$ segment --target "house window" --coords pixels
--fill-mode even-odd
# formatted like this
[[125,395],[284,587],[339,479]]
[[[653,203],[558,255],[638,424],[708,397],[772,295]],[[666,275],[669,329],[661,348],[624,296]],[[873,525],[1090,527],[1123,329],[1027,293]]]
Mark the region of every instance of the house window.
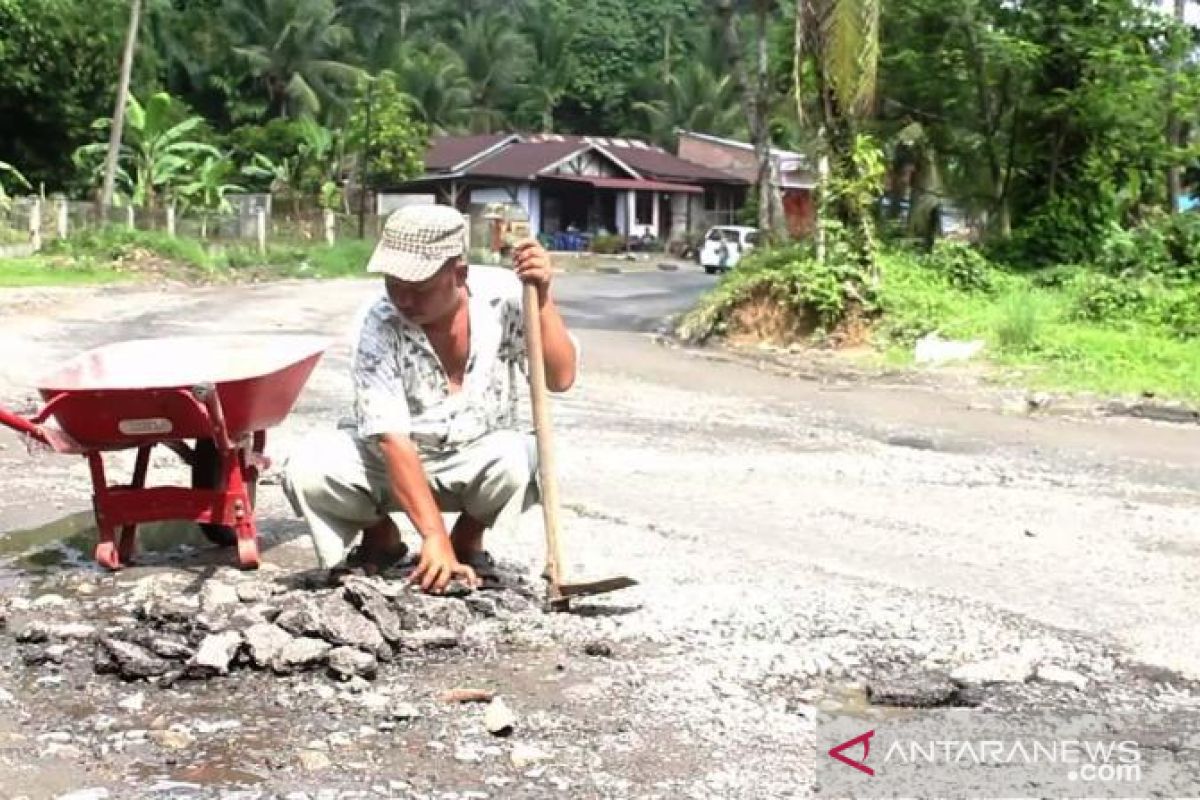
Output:
[[651,225],[653,222],[653,203],[654,195],[650,192],[636,192],[636,224],[641,225]]

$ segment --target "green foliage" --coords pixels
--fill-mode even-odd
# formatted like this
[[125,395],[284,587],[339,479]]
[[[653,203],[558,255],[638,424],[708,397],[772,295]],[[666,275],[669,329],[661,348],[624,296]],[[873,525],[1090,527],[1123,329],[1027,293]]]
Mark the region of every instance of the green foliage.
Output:
[[31,189],[29,182],[23,174],[10,164],[0,161],[0,211],[7,210],[10,205],[10,198],[5,188],[6,182],[10,185],[25,189]]
[[[237,163],[245,165],[254,162],[257,156],[261,156],[272,164],[277,164],[287,159],[296,158],[305,142],[305,125],[300,121],[283,118],[275,118],[263,124],[253,124],[243,125],[231,131],[227,138],[227,142]],[[271,178],[264,175],[257,175],[259,181],[265,181],[254,187],[261,190],[269,188]]]
[[[879,295],[880,315],[873,340],[881,347],[890,347],[893,359],[911,361],[914,341],[935,330],[948,339],[984,339],[986,356],[1001,366],[1018,368],[1013,377],[1025,385],[1135,394],[1150,390],[1160,396],[1200,399],[1200,329],[1195,294],[1148,283],[1144,290],[1127,291],[1123,282],[1096,272],[1081,273],[1075,268],[1067,281],[1053,280],[1057,287],[1045,288],[1034,278],[997,272],[993,293],[961,291],[928,265],[928,260],[906,251],[891,251],[881,257],[884,278]],[[1080,313],[1080,303],[1090,295],[1092,306],[1088,314]],[[1114,299],[1102,300],[1106,292]]]
[[129,275],[91,261],[83,261],[38,255],[24,258],[0,259],[0,287],[95,285],[117,283],[128,279]]
[[[170,237],[162,233],[132,230],[120,226],[82,232],[67,239],[48,243],[36,265],[22,259],[21,283],[94,282],[133,278],[125,267],[148,254],[175,265],[182,275],[197,275],[210,278],[233,277],[240,273],[262,274],[271,277],[335,277],[361,275],[373,249],[373,242],[361,240],[341,240],[333,246],[322,245],[309,247],[271,244],[263,255],[252,242],[207,247],[197,240]],[[6,282],[0,267],[0,285],[18,285]]]
[[[34,185],[45,182],[49,189],[71,187],[72,173],[65,156],[91,139],[90,124],[100,115],[111,114],[121,47],[128,18],[128,0],[0,0],[0,159],[19,167]],[[135,87],[145,86],[148,76],[140,63],[133,78]]]
[[995,278],[994,269],[985,256],[975,248],[963,242],[941,240],[936,243],[932,251],[924,259],[929,268],[946,278],[951,286],[964,291],[990,292],[994,287]]
[[[151,96],[144,105],[131,95],[126,111],[122,145],[119,154],[118,175],[132,203],[139,207],[154,207],[161,193],[171,194],[187,181],[189,174],[202,159],[219,159],[220,153],[211,145],[197,140],[204,121],[203,117],[185,115],[180,112],[177,101],[164,91]],[[108,146],[107,135],[104,140],[80,147],[74,154],[74,161],[80,169],[95,176],[102,169]],[[95,131],[106,132],[111,124],[109,118],[99,118],[92,124]]]
[[57,240],[47,243],[43,253],[48,256],[64,256],[79,262],[103,264],[128,261],[136,256],[139,251],[149,252],[187,266],[207,270],[214,266],[213,260],[199,241],[183,238],[173,238],[159,232],[132,230],[122,227],[109,227],[83,231],[64,240]]
[[792,312],[799,318],[812,319],[819,330],[831,331],[840,323],[851,308],[870,314],[877,308],[875,294],[867,289],[863,274],[853,257],[853,249],[835,227],[827,234],[829,250],[823,260],[816,260],[810,246],[806,244],[759,248],[742,260],[695,309],[681,320],[678,330],[685,339],[704,341],[712,336],[726,334],[731,316],[742,304],[765,295]]
[[[394,182],[401,182],[421,174],[424,168],[424,155],[428,140],[428,129],[413,109],[411,101],[400,89],[395,74],[385,71],[369,85],[360,86],[347,131],[347,146],[355,153],[368,153],[370,168],[368,179],[370,185],[381,186]],[[368,108],[370,115],[370,125],[368,129]]]
[[184,201],[185,207],[194,207],[209,211],[225,213],[232,211],[232,207],[226,198],[229,193],[244,191],[241,186],[230,182],[235,171],[233,163],[228,155],[216,155],[208,154],[194,170],[190,180],[179,187],[179,195]]
[[363,70],[341,59],[350,54],[354,45],[353,31],[341,22],[338,6],[333,0],[225,0],[222,17],[235,33],[232,54],[242,62],[266,93],[271,115],[295,117],[316,114],[342,103],[337,89],[351,87],[364,76]]
[[1030,352],[1036,349],[1042,332],[1047,314],[1044,304],[1034,292],[1019,292],[1003,297],[999,307],[999,315],[994,324],[994,338],[1001,352],[1014,353]]
[[1063,287],[1069,299],[1069,314],[1072,319],[1092,323],[1101,323],[1109,327],[1123,329],[1139,326],[1153,327],[1183,339],[1200,337],[1200,294],[1189,284],[1169,285],[1157,278],[1117,278],[1098,272],[1082,271]]

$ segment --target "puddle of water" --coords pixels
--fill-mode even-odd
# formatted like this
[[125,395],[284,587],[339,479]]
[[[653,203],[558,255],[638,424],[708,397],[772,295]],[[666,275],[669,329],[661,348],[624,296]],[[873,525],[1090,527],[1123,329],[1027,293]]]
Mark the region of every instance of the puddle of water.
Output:
[[865,687],[859,686],[839,686],[830,688],[828,697],[818,703],[820,709],[829,713],[854,717],[862,719],[896,719],[911,716],[917,712],[913,709],[904,707],[875,705],[870,702]]
[[177,770],[170,776],[172,780],[203,785],[220,785],[224,784],[247,785],[259,784],[266,780],[265,776],[229,765],[221,762],[211,762],[207,763],[195,764]]
[[[98,537],[93,513],[89,511],[72,514],[37,528],[0,533],[0,561],[9,561],[19,568],[31,571],[43,571],[72,562],[89,563]],[[169,551],[184,545],[200,548],[211,546],[194,523],[183,521],[155,522],[139,526],[137,538],[139,552],[158,553]]]

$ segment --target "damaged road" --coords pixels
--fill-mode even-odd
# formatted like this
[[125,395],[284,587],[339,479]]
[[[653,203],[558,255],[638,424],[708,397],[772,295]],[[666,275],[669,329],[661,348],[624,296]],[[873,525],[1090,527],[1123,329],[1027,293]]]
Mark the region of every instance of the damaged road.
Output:
[[[539,606],[542,540],[539,514],[528,513],[516,541],[488,543],[503,560],[510,589],[442,599],[415,595],[398,575],[334,590],[317,587],[304,525],[291,515],[272,470],[258,490],[265,568],[242,574],[189,525],[152,526],[143,536],[144,561],[114,576],[90,565],[89,481],[83,460],[27,452],[16,437],[0,431],[0,590],[0,795],[7,797],[437,797],[790,797],[811,795],[814,776],[813,718],[819,707],[857,712],[944,705],[997,709],[1181,712],[1199,707],[1200,529],[1199,431],[1144,421],[1041,419],[982,410],[980,387],[883,386],[849,381],[800,381],[658,344],[651,335],[664,315],[681,311],[711,280],[686,272],[560,278],[561,303],[582,341],[584,366],[579,387],[555,401],[569,580],[624,572],[641,581],[637,587],[580,604],[575,615],[546,615]],[[0,367],[0,401],[21,407],[37,371],[84,348],[128,338],[223,331],[326,333],[336,340],[285,425],[268,433],[268,451],[278,466],[300,435],[335,422],[349,407],[347,324],[373,284],[338,281],[186,290],[31,290],[1,298],[0,342],[11,355]],[[150,468],[160,481],[187,480],[173,455],[163,452]],[[120,453],[111,460],[119,476],[133,461]]]

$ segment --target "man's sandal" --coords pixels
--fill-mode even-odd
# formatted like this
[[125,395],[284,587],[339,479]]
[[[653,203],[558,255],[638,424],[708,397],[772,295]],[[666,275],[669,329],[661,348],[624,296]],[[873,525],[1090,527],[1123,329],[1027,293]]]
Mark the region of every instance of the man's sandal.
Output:
[[363,577],[380,576],[399,563],[408,555],[408,547],[401,541],[399,548],[380,558],[372,558],[367,555],[367,551],[361,544],[353,548],[348,554],[345,560],[344,566],[334,568],[330,570],[329,582],[330,586],[340,586],[346,577],[355,576]]
[[484,550],[467,557],[459,559],[460,563],[470,567],[474,570],[480,582],[479,590],[496,590],[505,588],[504,580],[493,558],[488,551]]

